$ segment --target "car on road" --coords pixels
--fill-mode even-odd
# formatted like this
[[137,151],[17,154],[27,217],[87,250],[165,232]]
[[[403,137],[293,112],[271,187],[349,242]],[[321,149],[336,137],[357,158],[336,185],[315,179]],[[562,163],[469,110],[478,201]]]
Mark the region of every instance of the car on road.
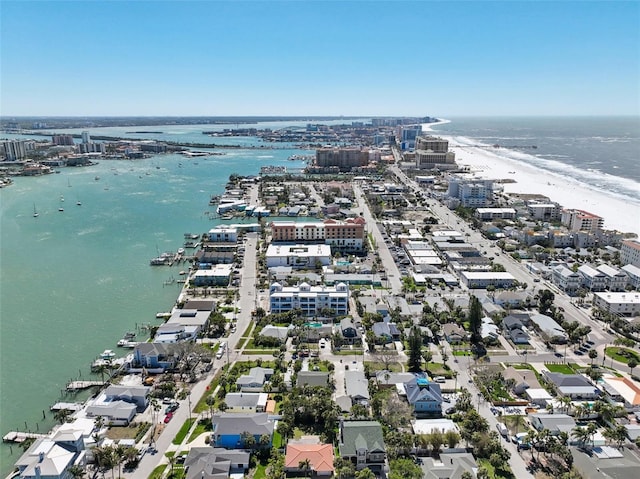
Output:
[[445,414],[451,414],[455,413],[456,409],[455,407],[450,407],[445,410]]
[[166,424],[170,422],[173,416],[173,412],[168,412],[170,413],[167,413],[164,419],[164,423]]
[[166,414],[171,414],[178,409],[179,405],[177,402],[175,403],[173,403],[168,406],[165,411]]

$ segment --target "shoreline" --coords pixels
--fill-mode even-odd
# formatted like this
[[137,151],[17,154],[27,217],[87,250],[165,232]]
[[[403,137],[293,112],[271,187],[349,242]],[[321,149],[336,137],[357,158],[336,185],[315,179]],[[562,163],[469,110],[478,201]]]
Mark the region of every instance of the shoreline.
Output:
[[[455,148],[457,164],[461,167],[468,167],[477,177],[496,180],[505,179],[516,181],[502,184],[505,193],[541,194],[564,207],[584,210],[603,217],[605,221],[605,228],[618,230],[624,233],[633,233],[640,236],[640,202],[621,194],[608,192],[593,187],[589,184],[570,177],[528,164],[521,160],[503,155],[500,150],[491,151],[475,146],[468,146],[466,138],[439,134],[429,128],[435,124],[426,124],[426,131],[445,139]],[[447,119],[436,124],[450,123]]]

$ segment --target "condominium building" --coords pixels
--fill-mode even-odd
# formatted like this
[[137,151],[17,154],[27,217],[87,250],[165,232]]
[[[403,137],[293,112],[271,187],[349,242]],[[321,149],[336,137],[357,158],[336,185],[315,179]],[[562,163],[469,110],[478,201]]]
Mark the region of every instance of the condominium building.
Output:
[[74,144],[74,140],[72,135],[53,135],[52,138],[52,142],[54,145],[61,146],[73,146]]
[[293,245],[275,244],[271,244],[268,248],[266,254],[267,267],[287,266],[299,269],[314,269],[318,266],[325,266],[331,264],[331,249],[329,245],[321,244],[306,245],[302,244]]
[[636,288],[640,288],[640,268],[631,264],[627,264],[620,269],[627,275],[627,283]]
[[27,151],[33,150],[35,144],[33,141],[23,140],[11,140],[2,142],[2,146],[4,150],[6,161],[13,161],[25,159],[27,155]]
[[640,243],[636,240],[626,240],[622,241],[620,249],[620,261],[622,265],[630,264],[637,267],[640,267]]
[[285,287],[278,283],[273,283],[270,288],[269,292],[270,298],[270,312],[275,314],[289,311],[293,309],[298,309],[302,310],[303,315],[309,317],[320,315],[322,309],[331,309],[334,316],[344,316],[348,314],[349,308],[349,287],[344,283],[341,282],[332,287],[324,286],[310,286],[306,282],[294,287]]
[[413,150],[416,146],[416,140],[419,136],[422,130],[421,125],[415,125],[411,126],[401,126],[401,150]]
[[419,136],[416,140],[416,149],[430,151],[438,153],[445,153],[449,151],[448,144],[448,140],[443,139],[438,137],[428,136]]
[[640,314],[640,293],[635,292],[631,293],[619,292],[600,292],[594,294],[593,305],[611,313],[624,316],[635,316]]
[[316,151],[316,158],[315,165],[319,167],[338,167],[343,172],[348,172],[353,168],[367,166],[369,162],[369,152],[360,148],[348,147],[350,148],[321,148]]
[[624,272],[605,264],[603,264],[596,268],[600,273],[604,274],[607,280],[607,290],[615,292],[620,291],[624,291],[626,287],[627,281],[627,276]]
[[604,218],[582,210],[572,209],[562,210],[561,219],[562,223],[566,225],[570,230],[575,232],[580,231],[587,231],[596,232],[602,230],[604,226]]
[[558,288],[571,295],[576,293],[581,286],[582,280],[579,274],[561,265],[552,269],[552,281]]
[[420,136],[416,138],[415,155],[416,168],[420,169],[425,168],[432,168],[437,165],[444,164],[455,164],[455,153],[448,150],[448,141],[437,137],[424,137]]
[[561,215],[561,208],[559,204],[555,203],[539,203],[529,202],[527,207],[533,219],[544,221],[553,221],[559,219]]
[[341,221],[329,219],[322,222],[298,222],[280,221],[271,223],[272,243],[290,243],[307,244],[312,243],[329,245],[333,249],[341,251],[358,252],[364,249],[366,235],[365,230],[366,221],[362,216]]
[[498,288],[510,288],[515,284],[516,280],[509,272],[482,272],[460,271],[460,277],[462,282],[468,289],[484,289],[490,286]]
[[449,175],[449,182],[448,191],[447,193],[449,197],[459,199],[461,205],[465,207],[480,208],[489,206],[493,201],[493,180],[485,180],[473,177],[458,175]]
[[91,143],[91,139],[89,131],[83,131],[82,134],[82,143],[86,144]]
[[577,271],[581,278],[582,286],[587,289],[591,291],[604,291],[607,287],[607,276],[600,271],[588,265],[581,265]]
[[236,243],[238,239],[238,229],[235,227],[231,227],[222,225],[215,228],[209,229],[208,235],[209,241],[219,243]]
[[485,220],[502,219],[516,219],[516,210],[512,208],[477,208],[475,215],[478,219],[485,221]]

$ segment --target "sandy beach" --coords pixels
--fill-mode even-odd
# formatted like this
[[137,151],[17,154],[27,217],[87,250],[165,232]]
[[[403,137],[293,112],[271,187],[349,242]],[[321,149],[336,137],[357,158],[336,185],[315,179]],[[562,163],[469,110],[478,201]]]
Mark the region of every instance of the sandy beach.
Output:
[[[565,207],[585,210],[603,217],[605,221],[605,228],[640,234],[640,203],[593,188],[586,184],[530,165],[502,154],[500,149],[484,148],[469,145],[477,145],[478,142],[465,138],[442,135],[434,130],[433,134],[449,140],[449,146],[456,154],[456,161],[461,167],[466,166],[479,177],[498,180],[507,179],[516,182],[503,184],[505,193],[542,194]],[[422,125],[424,130],[436,124]]]

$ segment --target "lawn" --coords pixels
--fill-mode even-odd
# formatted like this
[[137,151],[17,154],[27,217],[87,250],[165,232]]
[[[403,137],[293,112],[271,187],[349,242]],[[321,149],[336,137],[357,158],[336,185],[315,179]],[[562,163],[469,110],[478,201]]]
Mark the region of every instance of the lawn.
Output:
[[570,365],[562,364],[557,364],[545,363],[545,366],[550,372],[555,373],[570,374],[574,374],[575,372]]
[[447,368],[445,368],[443,363],[434,363],[430,362],[427,366],[427,370],[431,375],[436,376],[444,376],[449,379],[453,378],[453,374],[451,370]]
[[206,403],[206,399],[212,394],[218,385],[219,380],[222,373],[222,368],[216,372],[214,377],[208,387],[205,393],[200,399],[196,405],[194,411],[195,413],[199,413],[205,411],[210,407]]
[[166,464],[158,466],[152,471],[152,472],[150,476],[149,475],[149,479],[158,479],[162,478],[164,472],[167,466]]
[[477,462],[479,466],[484,466],[488,473],[488,477],[491,479],[514,479],[514,476],[508,465],[509,464],[505,464],[506,470],[497,470],[489,463],[488,459],[478,459]]
[[606,356],[624,364],[628,364],[630,359],[635,359],[636,363],[640,363],[640,355],[636,351],[626,348],[614,346],[612,347],[607,347],[605,350]]
[[200,420],[194,431],[189,438],[187,442],[190,443],[198,437],[205,432],[212,431],[212,423],[210,419],[204,419]]
[[255,471],[253,475],[253,479],[264,479],[266,476],[266,467],[268,466],[261,464],[257,464]]
[[[379,361],[365,361],[364,365],[365,364],[371,372],[387,370],[384,363]],[[403,367],[397,362],[390,362],[388,369],[391,372],[401,372]]]
[[195,420],[195,418],[191,418],[186,421],[185,422],[180,429],[176,435],[172,442],[173,444],[178,445],[182,443],[190,429]]

